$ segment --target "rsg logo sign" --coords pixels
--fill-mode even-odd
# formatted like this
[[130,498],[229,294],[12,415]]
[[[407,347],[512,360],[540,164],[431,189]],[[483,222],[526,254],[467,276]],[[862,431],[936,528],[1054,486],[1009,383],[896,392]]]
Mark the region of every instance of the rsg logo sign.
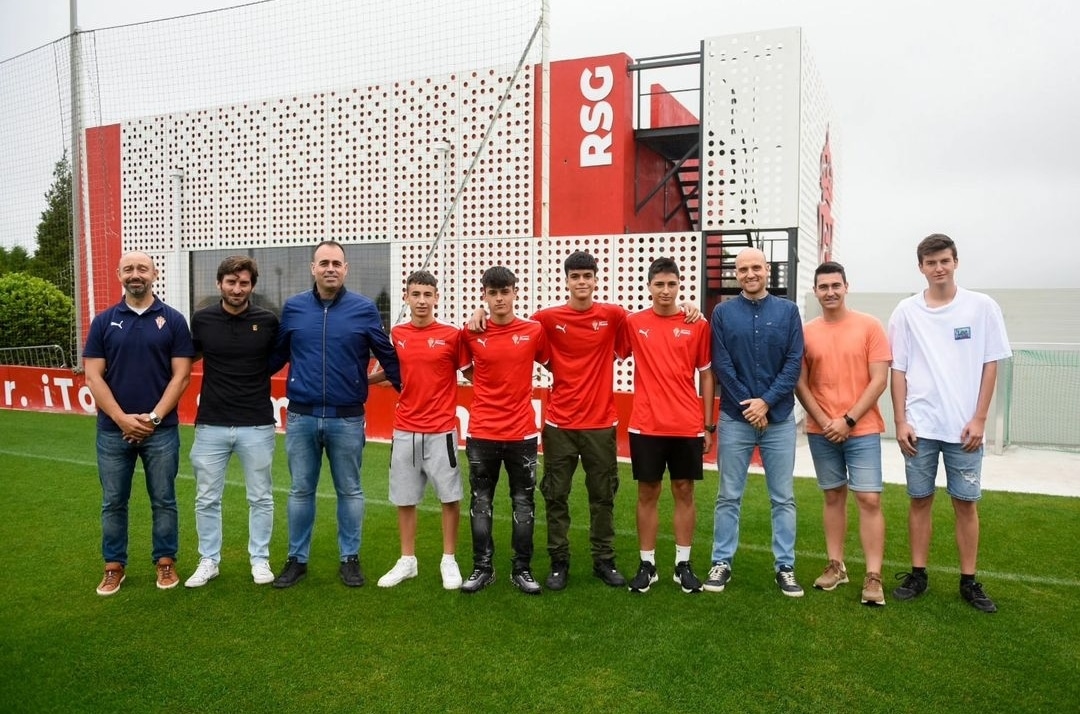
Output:
[[579,163],[580,167],[590,167],[611,165],[613,160],[611,152],[612,139],[611,130],[613,125],[614,113],[613,107],[606,99],[611,93],[614,83],[613,73],[610,66],[602,66],[591,69],[586,69],[582,72],[579,83],[581,94],[585,102],[580,108],[579,121],[581,128],[585,133],[580,145]]

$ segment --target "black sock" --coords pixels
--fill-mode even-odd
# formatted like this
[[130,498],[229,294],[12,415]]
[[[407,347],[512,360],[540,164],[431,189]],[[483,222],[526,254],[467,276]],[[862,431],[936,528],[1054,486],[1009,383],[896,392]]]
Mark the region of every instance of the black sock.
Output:
[[925,567],[916,567],[912,566],[912,574],[920,577],[924,579],[928,578]]
[[961,573],[960,578],[960,583],[961,585],[973,583],[975,582],[975,574],[965,574]]

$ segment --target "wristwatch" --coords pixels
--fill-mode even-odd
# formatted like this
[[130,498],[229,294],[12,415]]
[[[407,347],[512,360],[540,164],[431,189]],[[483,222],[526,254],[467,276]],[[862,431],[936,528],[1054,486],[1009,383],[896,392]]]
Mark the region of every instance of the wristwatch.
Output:
[[704,427],[705,431],[711,433],[715,433],[717,428],[716,424],[705,424]]
[[849,428],[854,428],[857,422],[849,414],[845,414],[843,418]]
[[160,425],[162,420],[154,411],[151,411],[148,416],[151,423],[155,427]]

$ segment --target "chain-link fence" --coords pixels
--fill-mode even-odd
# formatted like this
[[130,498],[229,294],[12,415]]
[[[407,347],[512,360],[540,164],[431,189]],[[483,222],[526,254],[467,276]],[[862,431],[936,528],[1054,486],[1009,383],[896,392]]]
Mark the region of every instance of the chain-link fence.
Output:
[[[467,3],[434,3],[424,0],[274,0],[158,21],[82,32],[0,63],[0,185],[6,200],[0,219],[0,275],[27,271],[51,281],[74,299],[69,340],[58,340],[68,365],[77,360],[79,338],[92,315],[121,297],[114,271],[121,251],[142,250],[152,255],[163,274],[155,290],[188,312],[215,295],[214,274],[219,257],[232,253],[259,254],[263,302],[279,305],[285,296],[310,285],[310,246],[326,237],[350,244],[350,285],[377,300],[390,321],[388,291],[398,291],[389,245],[406,239],[430,254],[464,202],[486,200],[483,185],[501,170],[486,166],[516,151],[531,164],[540,154],[531,101],[546,63],[547,7],[543,0],[477,0]],[[43,341],[32,329],[5,337],[1,345],[32,346]],[[14,330],[0,314],[0,330]]]

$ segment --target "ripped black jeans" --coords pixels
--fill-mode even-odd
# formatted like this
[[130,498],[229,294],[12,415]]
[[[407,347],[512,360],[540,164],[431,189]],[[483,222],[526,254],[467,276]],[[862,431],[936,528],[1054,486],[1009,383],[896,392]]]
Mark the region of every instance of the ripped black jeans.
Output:
[[512,505],[512,572],[516,573],[530,568],[533,553],[534,509],[538,438],[512,441],[501,441],[467,438],[466,445],[471,493],[470,508],[474,569],[493,570],[494,541],[492,535],[494,493],[498,482],[501,465],[506,469]]

